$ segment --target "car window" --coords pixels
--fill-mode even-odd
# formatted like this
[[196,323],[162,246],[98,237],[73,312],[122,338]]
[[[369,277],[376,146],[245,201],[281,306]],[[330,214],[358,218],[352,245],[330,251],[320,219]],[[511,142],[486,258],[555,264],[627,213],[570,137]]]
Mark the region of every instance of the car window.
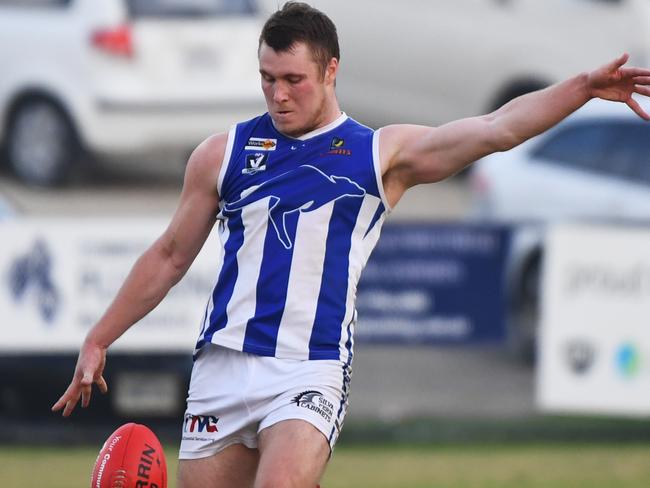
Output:
[[646,122],[636,122],[617,123],[612,132],[612,137],[609,152],[609,158],[611,162],[611,169],[612,173],[623,178],[631,181],[650,185],[650,127]]
[[554,164],[578,170],[610,176],[640,183],[650,184],[650,125],[641,122],[610,119],[612,120],[588,121],[568,124],[561,127],[535,149],[532,156],[534,160],[542,160],[548,164]]
[[601,172],[606,170],[607,166],[606,155],[608,140],[611,136],[610,128],[605,124],[598,122],[572,123],[556,130],[544,143],[537,147],[533,155],[534,159],[542,159],[549,163],[557,164],[578,169]]
[[128,6],[132,17],[198,17],[251,14],[256,11],[255,0],[127,0]]

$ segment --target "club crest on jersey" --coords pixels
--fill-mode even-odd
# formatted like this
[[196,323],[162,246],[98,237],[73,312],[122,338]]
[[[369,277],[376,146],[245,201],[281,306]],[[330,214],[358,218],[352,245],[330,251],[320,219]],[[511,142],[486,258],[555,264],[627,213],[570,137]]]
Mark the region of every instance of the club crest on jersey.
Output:
[[344,146],[345,142],[344,139],[335,136],[332,140],[330,146],[330,150],[333,150],[340,149]]
[[330,151],[326,154],[334,155],[351,156],[352,154],[351,150],[344,148],[345,143],[344,139],[337,137],[333,137],[330,146]]
[[262,171],[266,171],[266,166],[268,159],[268,153],[254,153],[246,155],[245,167],[242,171],[243,174],[252,175]]
[[263,151],[274,151],[277,146],[277,139],[250,137],[244,149],[246,150]]

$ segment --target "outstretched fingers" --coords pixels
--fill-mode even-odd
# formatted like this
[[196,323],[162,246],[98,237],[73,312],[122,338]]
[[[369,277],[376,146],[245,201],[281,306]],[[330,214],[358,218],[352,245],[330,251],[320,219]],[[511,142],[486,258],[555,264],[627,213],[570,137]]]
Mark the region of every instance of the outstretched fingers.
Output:
[[645,68],[633,67],[628,67],[626,68],[621,68],[620,70],[623,76],[629,78],[634,78],[635,83],[639,77],[643,77],[647,78],[650,77],[650,69]]
[[646,96],[650,96],[650,88],[649,86],[639,85],[635,85],[634,89],[635,93],[637,93]]
[[650,121],[650,115],[649,115],[643,110],[639,104],[634,98],[630,97],[625,103],[640,117],[647,121]]

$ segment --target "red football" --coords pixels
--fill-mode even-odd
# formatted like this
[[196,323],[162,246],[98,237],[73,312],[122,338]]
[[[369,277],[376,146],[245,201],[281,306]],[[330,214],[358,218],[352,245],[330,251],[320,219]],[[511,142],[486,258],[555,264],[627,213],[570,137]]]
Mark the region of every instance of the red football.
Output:
[[91,488],[167,488],[167,476],[166,463],[163,449],[156,435],[144,425],[132,423],[128,423],[117,429],[104,443],[95,462],[91,480]]

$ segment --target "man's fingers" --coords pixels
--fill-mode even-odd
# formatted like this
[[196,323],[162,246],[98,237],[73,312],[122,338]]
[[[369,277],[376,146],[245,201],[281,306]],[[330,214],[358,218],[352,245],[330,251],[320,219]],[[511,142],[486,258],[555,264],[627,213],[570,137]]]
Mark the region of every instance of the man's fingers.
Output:
[[81,385],[81,407],[86,408],[89,404],[92,392],[93,376],[92,372],[86,371],[84,374],[80,383]]
[[73,393],[74,389],[74,384],[71,383],[68,387],[64,393],[59,399],[51,408],[52,412],[60,410],[67,402],[70,397]]
[[82,378],[81,383],[82,386],[88,386],[92,385],[93,381],[93,375],[92,373],[87,371],[88,372],[85,372]]
[[617,70],[627,62],[629,58],[629,54],[625,53],[620,56],[611,62],[607,65],[608,70],[613,71]]
[[641,108],[637,101],[630,97],[627,101],[626,103],[637,115],[645,120],[650,120],[650,116]]
[[635,84],[639,84],[646,85],[650,84],[650,74],[646,76],[634,76],[633,81]]
[[81,397],[82,401],[81,404],[82,408],[86,408],[89,404],[91,398],[92,392],[92,384],[90,385],[83,385],[81,389]]
[[635,78],[635,83],[637,77],[650,77],[650,69],[644,68],[632,67],[627,68],[622,68],[621,73],[626,77],[631,77]]
[[75,399],[71,399],[67,401],[64,410],[62,414],[63,417],[69,417],[72,412],[75,408],[79,400],[79,395],[77,395]]
[[634,89],[636,93],[647,96],[650,96],[650,87],[641,85],[635,85]]
[[106,394],[108,390],[108,387],[106,382],[103,376],[100,376],[96,383],[97,384],[99,389],[102,394]]
[[54,412],[55,412],[61,409],[65,404],[67,400],[66,401],[66,396],[65,394],[51,407],[51,411]]

